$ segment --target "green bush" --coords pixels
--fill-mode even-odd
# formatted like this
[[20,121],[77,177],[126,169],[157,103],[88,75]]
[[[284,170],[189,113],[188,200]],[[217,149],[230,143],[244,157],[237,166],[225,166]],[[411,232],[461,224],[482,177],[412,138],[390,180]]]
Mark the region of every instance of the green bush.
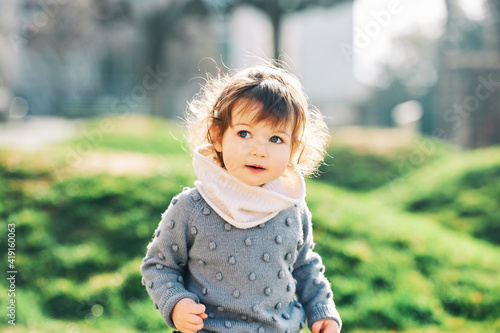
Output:
[[[71,178],[54,184],[45,198],[27,200],[22,211],[10,215],[9,222],[16,222],[19,231],[18,242],[26,245],[19,257],[28,273],[24,275],[23,285],[33,285],[39,277],[64,277],[76,283],[83,283],[96,274],[116,271],[123,263],[144,253],[152,233],[160,219],[161,214],[177,191],[171,180],[160,177],[141,178],[129,177],[111,177],[107,175],[98,175],[91,177]],[[43,307],[51,317],[69,318],[74,312],[57,311],[57,303],[72,305],[79,303],[79,298],[62,291],[47,296]],[[145,297],[137,271],[124,278],[123,292],[126,297]],[[64,190],[69,184],[78,184],[79,192],[69,197]],[[42,289],[41,294],[46,294]]]
[[[500,149],[489,149],[488,153],[498,157],[496,162],[469,166],[451,174],[443,175],[439,182],[434,184],[424,191],[415,191],[406,202],[406,207],[410,212],[423,213],[442,224],[496,244],[500,244]],[[465,154],[464,159],[469,158]],[[467,165],[463,161],[461,165]]]
[[[65,172],[65,178],[58,180],[53,173],[55,169],[47,168],[42,172],[30,165],[29,152],[26,158],[20,158],[18,153],[3,151],[0,156],[0,183],[6,184],[0,189],[0,213],[7,223],[16,223],[17,244],[24,244],[16,254],[16,262],[22,269],[22,274],[18,275],[17,284],[19,288],[36,288],[40,299],[37,303],[44,315],[50,318],[71,320],[88,318],[92,305],[100,304],[106,308],[109,316],[116,318],[131,310],[124,305],[130,301],[148,299],[143,287],[138,267],[147,245],[160,219],[160,215],[167,207],[172,197],[182,189],[181,184],[187,185],[192,182],[192,174],[182,169],[173,169],[167,173],[144,177],[131,175],[112,176],[103,172],[86,176],[77,173]],[[133,268],[122,272],[119,284],[111,285],[101,282],[94,285],[101,275],[118,273],[135,257]],[[20,159],[15,168],[16,172],[10,172],[7,161]]]
[[444,143],[438,140],[424,137],[407,138],[403,140],[396,136],[392,140],[401,140],[401,142],[394,142],[386,149],[375,149],[373,141],[379,141],[386,136],[390,137],[395,135],[391,131],[377,130],[362,130],[358,129],[350,136],[359,135],[369,136],[366,142],[354,144],[340,140],[336,141],[334,136],[332,142],[328,147],[324,165],[320,167],[320,174],[319,179],[331,184],[352,190],[363,191],[372,190],[399,179],[407,177],[420,168],[450,153],[451,149]]
[[320,166],[320,178],[321,180],[335,185],[354,190],[370,190],[381,186],[392,179],[386,176],[397,173],[397,162],[385,156],[369,153],[359,153],[347,147],[331,147],[328,152],[329,154],[325,159],[325,165]]
[[309,186],[309,205],[313,213],[315,232],[316,249],[322,256],[326,269],[326,273],[332,284],[336,300],[347,330],[375,330],[381,328],[403,331],[428,326],[443,325],[451,318],[457,317],[475,321],[493,321],[500,316],[500,310],[496,302],[500,301],[500,285],[494,275],[500,273],[500,269],[493,264],[500,254],[499,249],[448,230],[425,218],[400,213],[392,207],[392,203],[386,203],[373,196],[362,194],[356,195],[313,182]]

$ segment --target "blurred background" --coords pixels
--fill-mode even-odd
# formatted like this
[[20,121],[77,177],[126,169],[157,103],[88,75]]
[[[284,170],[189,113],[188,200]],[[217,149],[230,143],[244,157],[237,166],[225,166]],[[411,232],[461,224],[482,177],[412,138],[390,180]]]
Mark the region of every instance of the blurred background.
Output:
[[[332,132],[329,153],[317,179],[308,181],[308,200],[314,219],[317,250],[322,255],[344,325],[342,332],[500,332],[500,88],[500,2],[493,0],[312,0],[228,1],[189,0],[0,0],[0,212],[2,249],[7,247],[7,223],[16,225],[16,326],[2,322],[1,332],[139,332],[168,331],[141,284],[139,266],[150,238],[171,198],[195,180],[181,122],[186,106],[210,75],[261,63],[263,59],[279,59],[299,77],[312,104],[321,110]],[[1,297],[1,308],[6,309],[10,298]],[[0,292],[7,296],[9,285],[3,282]],[[7,251],[1,254],[7,271]]]

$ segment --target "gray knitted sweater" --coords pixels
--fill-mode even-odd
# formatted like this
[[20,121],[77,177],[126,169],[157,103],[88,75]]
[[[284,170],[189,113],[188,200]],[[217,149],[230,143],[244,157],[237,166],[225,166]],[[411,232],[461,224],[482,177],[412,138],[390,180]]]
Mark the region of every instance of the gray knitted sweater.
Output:
[[156,309],[160,312],[168,326],[175,328],[171,318],[171,313],[176,303],[183,298],[190,298],[205,305],[208,318],[204,320],[203,332],[253,332],[257,333],[280,332],[299,332],[305,325],[306,319],[310,327],[317,320],[331,318],[342,324],[333,300],[329,282],[324,276],[324,267],[318,254],[312,251],[314,246],[311,227],[311,215],[305,202],[291,206],[264,223],[248,229],[237,228],[223,220],[207,203],[197,189],[186,189],[173,199],[161,220],[141,266],[143,281]]

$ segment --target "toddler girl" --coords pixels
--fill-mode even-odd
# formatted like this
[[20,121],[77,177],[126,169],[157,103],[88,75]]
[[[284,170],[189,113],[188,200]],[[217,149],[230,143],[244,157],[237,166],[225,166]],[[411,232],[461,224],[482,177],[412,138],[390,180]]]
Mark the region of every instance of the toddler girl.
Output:
[[143,281],[156,309],[160,311],[167,325],[184,333],[199,332],[253,332],[257,333],[280,332],[298,332],[308,324],[313,333],[335,333],[340,331],[341,320],[335,306],[329,282],[325,277],[321,258],[315,253],[311,227],[311,214],[305,202],[305,185],[303,176],[313,175],[323,158],[327,139],[327,129],[318,111],[309,107],[299,81],[286,71],[270,66],[248,68],[233,75],[211,80],[190,105],[189,137],[193,150],[193,166],[198,179],[194,188],[187,188],[173,199],[161,220],[141,266]]

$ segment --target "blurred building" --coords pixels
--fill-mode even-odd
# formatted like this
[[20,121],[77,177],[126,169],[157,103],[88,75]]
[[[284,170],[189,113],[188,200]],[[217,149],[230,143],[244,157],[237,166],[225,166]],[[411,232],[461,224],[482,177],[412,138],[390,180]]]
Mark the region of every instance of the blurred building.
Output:
[[185,101],[189,94],[184,90],[190,78],[200,74],[198,67],[200,60],[206,57],[217,57],[218,45],[210,20],[202,3],[195,1],[148,1],[140,2],[124,0],[110,1],[48,1],[22,0],[1,2],[0,47],[0,78],[14,95],[26,101],[29,106],[29,115],[91,116],[96,114],[118,112],[141,112],[175,116],[178,112],[171,100],[182,95]]
[[484,19],[476,22],[469,20],[456,0],[447,0],[448,20],[445,34],[442,39],[440,56],[440,75],[438,90],[437,104],[438,108],[436,124],[442,131],[441,135],[459,146],[471,148],[491,145],[500,143],[500,2],[493,0],[484,0]]
[[[187,102],[204,84],[207,72],[215,76],[219,70],[245,67],[274,56],[273,30],[270,18],[257,9],[230,1],[178,0],[107,0],[103,1],[21,0],[0,0],[0,120],[37,115],[57,115],[69,117],[83,117],[106,113],[143,112],[173,118],[182,116]],[[470,19],[460,0],[442,0],[446,5],[448,20],[439,46],[437,63],[428,53],[422,36],[413,39],[421,52],[415,63],[429,63],[439,69],[437,86],[428,87],[428,93],[417,98],[405,91],[406,81],[417,75],[418,67],[407,69],[409,76],[396,80],[385,90],[370,91],[354,79],[351,60],[343,52],[340,45],[353,43],[353,16],[352,1],[345,1],[327,8],[310,6],[305,9],[286,12],[281,20],[281,46],[285,60],[301,80],[312,103],[324,113],[330,126],[358,125],[379,126],[394,126],[391,111],[394,106],[412,99],[418,100],[424,107],[421,130],[449,140],[462,147],[478,147],[500,143],[500,1],[484,0],[484,18]]]
[[[189,99],[199,90],[206,73],[216,74],[218,69],[237,68],[251,65],[260,59],[272,57],[272,29],[268,19],[258,10],[248,6],[240,6],[228,11],[223,8],[208,8],[203,1],[117,1],[83,2],[21,0],[3,3],[0,41],[2,62],[0,75],[15,97],[22,98],[29,106],[28,115],[86,116],[103,113],[137,111],[172,117],[181,116]],[[350,42],[352,38],[352,4],[349,2],[326,9],[310,9],[286,15],[281,31],[285,60],[299,76],[311,101],[327,115],[330,126],[358,123],[358,115],[349,105],[363,93],[362,87],[354,79],[349,59],[345,58],[338,46],[343,42]],[[149,75],[158,81],[152,82],[145,87]]]

